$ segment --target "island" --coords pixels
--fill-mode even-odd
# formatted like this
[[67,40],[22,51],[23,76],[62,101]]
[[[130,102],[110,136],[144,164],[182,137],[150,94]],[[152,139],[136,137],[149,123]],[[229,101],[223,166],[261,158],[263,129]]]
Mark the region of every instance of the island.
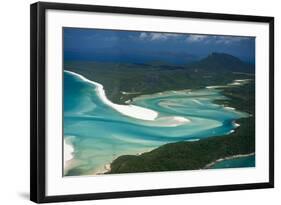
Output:
[[[234,56],[224,53],[217,53],[213,52],[206,57],[188,64],[178,65],[165,62],[135,63],[118,63],[90,61],[65,61],[64,66],[65,72],[73,73],[91,82],[95,82],[97,87],[101,86],[105,96],[107,104],[122,113],[122,109],[127,110],[122,114],[126,116],[134,115],[135,109],[130,113],[124,106],[142,107],[141,113],[147,113],[138,120],[146,116],[143,120],[153,120],[160,116],[151,114],[151,105],[147,106],[147,100],[161,102],[161,95],[165,97],[168,91],[170,97],[174,91],[176,96],[182,94],[193,99],[193,103],[199,104],[206,101],[209,106],[213,106],[218,110],[222,109],[229,112],[225,115],[237,115],[241,117],[228,118],[222,121],[221,127],[225,126],[229,128],[228,132],[224,131],[216,135],[216,131],[201,138],[191,136],[182,138],[167,137],[165,142],[140,148],[136,146],[135,151],[129,150],[123,154],[119,155],[122,151],[118,150],[117,146],[122,147],[130,145],[134,148],[136,142],[128,142],[133,139],[126,138],[127,144],[117,144],[106,142],[106,146],[101,149],[112,149],[111,161],[102,165],[94,165],[100,160],[108,161],[106,156],[102,156],[103,152],[98,152],[102,155],[98,160],[94,153],[90,164],[98,167],[94,172],[88,164],[73,161],[65,172],[66,176],[101,174],[131,173],[144,172],[192,170],[216,168],[215,164],[224,160],[248,157],[251,163],[246,164],[244,159],[240,164],[236,161],[236,167],[253,167],[255,163],[255,121],[255,66],[245,62]],[[174,123],[188,123],[188,119],[179,114],[180,117],[173,117],[170,126]],[[71,150],[75,156],[84,160],[85,153]],[[71,136],[68,140],[68,146],[72,143],[74,147],[82,141],[76,141]],[[158,137],[150,133],[149,140],[154,143]],[[67,131],[64,135],[69,136],[73,131],[65,125]],[[69,118],[66,122],[73,122],[73,116],[65,114]],[[82,143],[85,148],[89,147],[90,140]],[[115,115],[112,114],[111,126],[114,126]],[[158,95],[151,99],[145,99],[145,96],[153,96]],[[154,124],[154,126],[160,126],[163,120]],[[120,136],[112,134],[112,138],[116,139]],[[193,98],[199,93],[201,98]],[[92,113],[87,113],[88,121]],[[220,165],[220,168],[227,168],[227,166]],[[107,127],[114,131],[115,127]],[[204,98],[210,98],[210,103]],[[92,100],[98,105],[98,100]],[[213,116],[208,116],[210,121]],[[138,122],[132,119],[132,123]],[[88,154],[92,148],[89,148]],[[235,166],[227,165],[233,168]]]

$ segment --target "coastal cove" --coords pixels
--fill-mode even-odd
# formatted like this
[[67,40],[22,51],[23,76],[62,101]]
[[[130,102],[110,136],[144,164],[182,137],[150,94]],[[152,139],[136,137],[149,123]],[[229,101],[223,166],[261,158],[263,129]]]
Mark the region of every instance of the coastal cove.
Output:
[[255,167],[255,153],[251,153],[249,154],[239,155],[235,155],[233,156],[220,159],[216,160],[216,161],[205,166],[205,168],[231,168],[250,167]]
[[[229,102],[229,96],[221,88],[213,87],[198,89],[171,90],[146,94],[134,92],[132,97],[123,104],[115,104],[107,98],[106,92],[101,84],[88,79],[79,74],[64,70],[64,137],[65,141],[64,154],[65,165],[64,174],[68,176],[81,175],[92,175],[104,173],[120,173],[154,171],[201,169],[209,163],[221,158],[239,154],[246,154],[254,152],[253,140],[254,124],[252,114],[249,110],[238,111]],[[248,79],[237,79],[233,83],[229,82],[227,86],[231,89],[248,83]],[[188,166],[181,166],[184,161],[180,162],[184,157],[188,160],[192,160]],[[175,154],[177,150],[182,150],[181,155]],[[156,152],[157,158],[158,162],[153,162]],[[210,157],[201,158],[204,154]],[[249,132],[249,138],[244,134]],[[185,157],[194,155],[198,157]],[[124,95],[129,95],[125,91]],[[166,161],[161,163],[161,159]]]

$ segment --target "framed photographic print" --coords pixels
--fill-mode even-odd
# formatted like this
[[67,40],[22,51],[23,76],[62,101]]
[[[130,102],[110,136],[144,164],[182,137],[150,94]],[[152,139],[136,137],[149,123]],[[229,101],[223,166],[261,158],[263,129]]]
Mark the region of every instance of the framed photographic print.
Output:
[[274,17],[269,17],[163,10],[40,2],[31,5],[31,184],[31,200],[38,203],[49,202],[129,197],[264,188],[272,188],[274,184],[274,121]]

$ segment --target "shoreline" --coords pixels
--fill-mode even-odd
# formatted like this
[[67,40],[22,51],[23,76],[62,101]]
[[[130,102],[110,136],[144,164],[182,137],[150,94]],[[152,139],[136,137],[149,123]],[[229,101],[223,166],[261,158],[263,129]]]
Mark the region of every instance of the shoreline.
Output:
[[239,154],[227,157],[221,158],[218,159],[204,166],[203,169],[209,169],[214,165],[219,162],[221,162],[225,160],[227,160],[239,158],[246,157],[250,156],[255,155],[255,152],[251,152],[253,153],[245,154]]
[[74,154],[74,148],[72,144],[70,143],[69,139],[67,139],[64,137],[63,154],[64,172],[65,173],[67,173],[73,163],[74,156],[73,152]]
[[240,86],[244,85],[250,82],[253,79],[235,79],[237,80],[232,80],[234,81],[225,85],[221,85],[207,86],[204,88],[211,89],[216,89],[225,88],[229,88],[233,87]]
[[112,103],[106,96],[105,92],[103,88],[103,85],[96,82],[90,80],[81,75],[71,71],[65,70],[63,71],[66,72],[78,77],[84,81],[89,83],[95,85],[96,87],[97,92],[101,100],[107,105],[111,107],[122,114],[130,117],[142,120],[152,121],[156,119],[158,116],[158,112],[155,111],[147,108],[139,107],[141,106],[129,105],[121,105]]
[[100,170],[92,173],[90,176],[97,175],[103,175],[111,171],[111,163],[113,162],[103,165],[103,168]]
[[[255,152],[251,152],[253,153],[245,154],[241,154],[233,155],[228,157],[220,158],[204,166],[201,170],[206,169],[212,169],[211,167],[216,164],[216,163],[221,162],[225,160],[229,160],[233,159],[246,157],[255,155]],[[93,174],[95,175],[110,174],[111,168],[112,170],[111,166],[115,159],[113,161],[103,166],[104,170],[101,172],[97,172]],[[145,152],[140,152],[134,155],[135,156],[141,156],[141,155],[146,153],[149,152],[149,151]],[[191,140],[191,142],[196,141],[200,141],[196,139],[197,140]],[[152,151],[156,149],[157,149],[156,147],[155,149],[149,150]],[[118,157],[122,156],[124,155],[121,155]],[[117,156],[116,160],[118,158]],[[229,133],[230,134],[233,132]],[[200,170],[199,168],[198,170]]]
[[73,154],[74,150],[74,148],[64,136],[64,165],[66,165],[68,161],[72,160],[74,158]]
[[[124,156],[118,160],[113,161],[111,164],[111,170],[110,174],[125,173],[151,172],[158,171],[162,171],[195,170],[212,169],[209,167],[216,163],[227,159],[240,158],[255,155],[254,146],[253,144],[249,145],[240,142],[241,139],[248,141],[254,137],[250,134],[245,136],[244,131],[250,129],[250,133],[252,133],[254,126],[251,120],[249,124],[244,124],[245,119],[241,119],[241,128],[236,132],[230,134],[231,137],[225,135],[221,137],[205,139],[193,142],[192,143],[183,141],[182,142],[170,143],[163,145],[162,148],[157,148],[152,150],[149,155],[144,154],[140,159],[138,156]],[[162,157],[167,157],[167,151],[169,154],[169,160],[160,161],[153,157],[155,156]],[[201,155],[207,151],[216,154],[210,158],[206,155]],[[189,157],[193,151],[200,152],[201,154],[191,157]],[[229,151],[231,151],[232,155],[228,155]],[[178,150],[182,150],[179,154]],[[236,149],[237,145],[240,148]],[[209,160],[204,160],[209,158]]]
[[[63,71],[70,74],[71,74],[79,78],[88,83],[95,85],[97,93],[100,98],[104,103],[120,113],[126,116],[128,116],[136,119],[148,121],[158,122],[160,121],[159,127],[174,127],[178,126],[191,122],[188,118],[181,117],[181,116],[159,117],[159,113],[157,111],[139,106],[130,104],[124,105],[116,104],[110,101],[106,96],[106,94],[102,84],[92,81],[81,75],[71,71],[65,70]],[[169,120],[169,124],[166,124],[162,122],[160,122],[164,120]],[[154,124],[155,127],[158,124]]]
[[[110,101],[106,96],[105,91],[102,84],[97,83],[88,79],[81,75],[71,71],[64,70],[64,72],[66,72],[78,77],[82,80],[88,83],[95,85],[97,93],[101,100],[107,105],[111,107],[122,114],[133,118],[150,121],[156,121],[156,118],[160,119],[162,118],[158,118],[158,112],[157,112],[153,110],[134,105],[122,105],[116,104]],[[67,153],[65,157],[64,158],[64,165],[65,169],[68,169],[70,163],[73,158],[74,147],[66,143],[66,141],[64,141],[64,145],[67,151],[65,152]],[[177,116],[173,116],[171,117],[175,120],[175,124],[170,124],[170,126],[177,126],[182,123],[186,123],[191,122],[186,118],[182,118]],[[95,173],[95,175],[102,174],[106,174],[104,173],[110,172],[112,162],[108,164],[105,164],[103,168],[104,171],[99,172]],[[245,156],[243,155],[235,155],[230,157],[222,158],[218,159],[213,162],[214,164],[220,161],[235,158],[248,156],[249,154]],[[235,110],[235,108],[229,107],[225,107],[224,105],[224,109]],[[234,122],[234,124],[235,128],[241,125],[238,125],[240,124]],[[234,131],[235,130],[231,130],[227,135],[233,133]],[[144,153],[137,153],[137,156],[142,154]],[[163,116],[162,119],[163,121]],[[164,125],[167,126],[169,125]],[[255,153],[250,153],[253,154]]]
[[[96,175],[105,174],[109,173],[111,170],[111,165],[114,161],[116,159],[121,156],[124,156],[122,155],[121,155],[117,157],[110,162],[111,163],[106,164],[103,166],[104,170],[103,172],[96,173]],[[140,156],[145,153],[147,153],[153,150],[154,150],[153,148],[152,150],[140,152],[137,153],[133,156]],[[156,149],[158,148],[154,148]]]

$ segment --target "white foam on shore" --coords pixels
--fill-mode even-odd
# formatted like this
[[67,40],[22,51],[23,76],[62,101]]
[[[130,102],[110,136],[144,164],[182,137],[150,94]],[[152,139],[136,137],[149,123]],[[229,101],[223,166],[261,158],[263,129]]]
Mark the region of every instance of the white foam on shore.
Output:
[[189,139],[185,141],[192,142],[199,141],[201,139]]
[[121,94],[125,95],[129,95],[140,94],[142,92],[129,92],[121,91]]
[[73,155],[74,149],[72,145],[64,139],[64,165],[65,169],[66,169],[68,162],[73,159]]
[[128,100],[124,102],[127,104],[131,103],[131,100]]
[[207,89],[213,89],[222,88],[226,88],[229,86],[223,85],[216,85],[212,86],[206,86]]
[[235,122],[234,122],[232,123],[235,128],[239,127],[241,125]]
[[234,81],[241,82],[247,82],[252,80],[250,79],[238,79]]
[[101,100],[107,105],[111,107],[122,114],[133,118],[144,120],[155,120],[158,116],[158,112],[155,111],[150,109],[144,108],[139,106],[131,105],[121,105],[112,103],[111,101],[107,99],[105,92],[102,85],[98,83],[91,81],[83,76],[79,74],[69,71],[65,71],[67,70],[63,71],[69,73],[78,77],[84,81],[94,85],[96,86],[97,93]]
[[228,134],[234,133],[235,131],[234,130],[230,130]]
[[206,86],[207,89],[213,89],[226,88],[234,86],[237,86],[244,85],[250,82],[252,79],[238,79],[236,80],[235,80],[231,83],[226,84],[228,85],[218,85],[210,86]]
[[203,169],[207,169],[210,168],[217,163],[225,160],[228,160],[242,157],[246,157],[255,155],[255,152],[251,152],[253,153],[245,154],[239,154],[235,155],[222,158],[220,158],[206,165],[205,166]]
[[226,106],[223,108],[230,110],[235,110],[235,108]]
[[238,85],[243,85],[239,82],[235,82],[227,84],[230,85],[235,85],[233,86]]

